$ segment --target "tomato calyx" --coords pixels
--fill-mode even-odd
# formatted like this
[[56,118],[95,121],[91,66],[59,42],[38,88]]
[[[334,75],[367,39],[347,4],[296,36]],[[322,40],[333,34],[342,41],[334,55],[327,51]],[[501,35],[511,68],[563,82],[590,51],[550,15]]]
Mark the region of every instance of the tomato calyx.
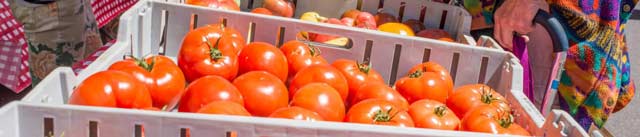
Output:
[[419,71],[412,72],[414,73],[409,74],[409,78],[418,78],[422,76],[423,72],[418,70]]
[[393,108],[391,108],[386,111],[380,110],[379,110],[375,113],[373,118],[374,122],[390,122],[399,112],[399,111],[393,114],[391,114],[391,110],[392,112]]
[[212,60],[217,61],[220,59],[224,58],[221,49],[220,51],[218,47],[220,40],[223,38],[221,37],[217,39],[215,45],[212,45],[210,41],[208,39],[205,43],[209,46],[210,56]]
[[490,86],[488,90],[485,90],[485,86],[482,86],[481,89],[482,90],[481,97],[481,102],[485,103],[486,104],[490,104],[494,102],[495,101],[503,101],[495,97],[494,98],[492,92],[491,94],[491,90]]
[[435,108],[434,109],[434,114],[439,117],[442,117],[447,114],[447,107],[445,106],[439,106]]
[[321,53],[320,49],[313,45],[309,43],[307,46],[309,47],[309,52],[312,57],[315,57],[320,56]]
[[360,72],[367,74],[369,74],[369,73],[371,69],[371,62],[370,62],[367,64],[363,63],[359,63],[356,61],[357,68],[358,68]]
[[151,63],[147,63],[144,59],[133,57],[135,56],[129,55],[129,57],[133,59],[135,62],[137,66],[141,67],[146,70],[146,71],[151,72],[152,69],[155,64],[156,58],[154,57]]
[[513,119],[513,115],[512,115],[508,113],[500,113],[500,116],[499,114],[497,119],[496,117],[496,119],[500,126],[504,128],[508,128],[514,123]]

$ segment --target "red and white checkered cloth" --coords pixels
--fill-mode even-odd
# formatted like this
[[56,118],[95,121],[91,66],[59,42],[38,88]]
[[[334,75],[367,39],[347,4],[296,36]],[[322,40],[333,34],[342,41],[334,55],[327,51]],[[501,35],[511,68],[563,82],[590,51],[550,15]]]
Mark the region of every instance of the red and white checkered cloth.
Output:
[[0,0],[0,43],[0,67],[0,84],[1,84],[17,93],[19,93],[31,84],[31,78],[29,73],[27,44],[25,40],[24,31],[21,24],[16,21],[6,0]]
[[108,23],[116,17],[122,13],[127,10],[137,2],[139,1],[137,0],[92,0],[92,2],[91,6],[95,16],[98,23],[98,27],[100,28]]
[[94,61],[112,45],[116,42],[116,40],[112,40],[98,49],[93,53],[89,56],[82,60],[77,62],[74,64],[72,66],[73,71],[77,74],[79,73],[92,63]]

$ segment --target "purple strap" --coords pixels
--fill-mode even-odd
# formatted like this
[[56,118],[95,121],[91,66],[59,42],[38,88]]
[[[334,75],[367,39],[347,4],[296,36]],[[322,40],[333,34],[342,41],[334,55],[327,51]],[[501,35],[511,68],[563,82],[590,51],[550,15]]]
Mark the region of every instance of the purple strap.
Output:
[[526,43],[524,38],[515,36],[513,39],[513,51],[512,51],[515,56],[520,59],[520,62],[523,67],[523,91],[526,96],[533,102],[535,103],[535,100],[533,90],[533,77],[531,73],[531,68],[529,63],[529,59],[527,47]]

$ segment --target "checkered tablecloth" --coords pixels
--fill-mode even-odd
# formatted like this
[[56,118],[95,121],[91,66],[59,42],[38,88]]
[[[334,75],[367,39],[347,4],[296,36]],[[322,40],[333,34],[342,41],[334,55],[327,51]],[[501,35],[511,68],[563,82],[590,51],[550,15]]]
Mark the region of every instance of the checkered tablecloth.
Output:
[[91,5],[99,27],[100,28],[108,23],[112,20],[135,4],[139,0],[92,0],[92,4]]
[[21,24],[16,21],[10,9],[9,4],[6,0],[0,0],[0,84],[1,84],[17,93],[18,93],[27,87],[31,84],[31,79],[29,73],[27,44],[25,40],[24,31]]
[[[24,31],[21,24],[18,23],[13,16],[8,3],[6,0],[0,0],[0,84],[1,84],[17,93],[19,93],[31,84],[31,79],[28,66],[28,47],[25,40]],[[100,28],[108,23],[135,4],[139,0],[92,0],[92,9],[99,27]],[[79,62],[75,63],[72,67],[75,72],[78,73],[96,59],[115,42],[115,40],[106,44],[87,58]]]

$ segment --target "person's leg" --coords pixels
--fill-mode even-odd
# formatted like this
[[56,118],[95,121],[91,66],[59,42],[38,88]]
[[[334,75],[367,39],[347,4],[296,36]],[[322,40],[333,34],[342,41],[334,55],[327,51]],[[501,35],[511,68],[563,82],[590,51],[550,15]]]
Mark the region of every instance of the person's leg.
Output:
[[99,34],[97,32],[97,26],[91,10],[89,0],[61,0],[48,4],[33,4],[25,2],[21,0],[12,0],[11,6],[17,20],[24,25],[25,33],[29,47],[29,62],[32,78],[32,85],[37,85],[37,83],[57,67],[62,66],[70,66],[77,61],[81,60],[97,49],[102,45]]

